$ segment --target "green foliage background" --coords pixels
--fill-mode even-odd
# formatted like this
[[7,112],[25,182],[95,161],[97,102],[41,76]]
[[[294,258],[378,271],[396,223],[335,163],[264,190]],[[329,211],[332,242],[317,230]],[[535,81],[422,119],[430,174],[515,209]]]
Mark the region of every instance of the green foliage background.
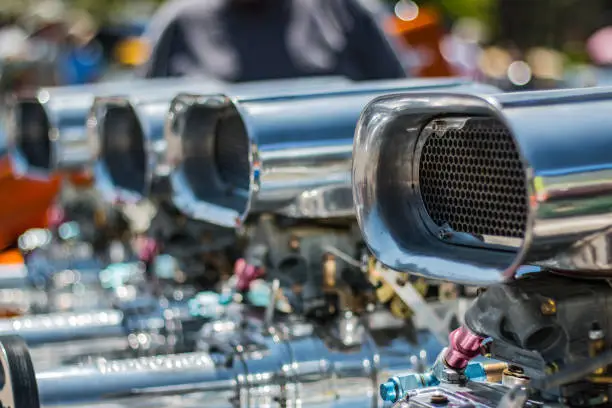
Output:
[[[490,23],[492,16],[494,16],[496,12],[497,0],[422,0],[417,2],[417,4],[431,4],[437,6],[445,12],[447,16],[454,19],[460,17],[471,17],[476,18],[486,23]],[[398,0],[384,0],[390,4],[395,4]]]
[[[150,11],[144,11],[142,17],[146,18],[148,13],[167,0],[63,0],[70,8],[83,9],[89,12],[99,24],[119,18],[124,14],[126,6],[132,9],[136,8]],[[499,0],[417,0],[418,5],[433,4],[443,11],[446,17],[450,19],[467,16],[476,18],[491,26],[496,15],[496,6]],[[19,13],[24,12],[32,5],[45,0],[0,0],[0,12]],[[393,6],[398,0],[380,0]],[[143,7],[133,7],[137,6],[146,5]]]
[[[441,11],[447,27],[460,17],[470,17],[480,20],[486,28],[487,43],[512,43],[522,49],[534,46],[544,46],[562,50],[573,56],[585,54],[582,46],[590,34],[597,28],[608,23],[612,17],[612,7],[609,0],[424,0],[413,0],[421,6],[430,5]],[[87,10],[99,24],[125,19],[148,19],[158,6],[167,0],[63,0],[69,7]],[[0,13],[20,14],[32,5],[46,0],[0,0]],[[381,0],[393,7],[398,0]]]
[[[424,4],[431,3],[441,8],[449,18],[454,19],[458,17],[474,17],[490,25],[494,23],[492,20],[496,14],[496,10],[497,0],[420,0],[417,4]],[[78,8],[84,9],[90,12],[100,23],[109,20],[115,15],[120,14],[126,3],[136,1],[134,0],[65,0],[70,4]],[[165,2],[165,0],[149,0],[146,2],[156,6]],[[393,6],[398,0],[382,0]]]
[[[86,10],[95,18],[98,23],[103,23],[113,19],[120,15],[121,15],[127,4],[136,0],[65,0],[66,3],[73,7]],[[149,0],[141,3],[147,3],[154,7],[159,5],[165,2],[165,0]]]

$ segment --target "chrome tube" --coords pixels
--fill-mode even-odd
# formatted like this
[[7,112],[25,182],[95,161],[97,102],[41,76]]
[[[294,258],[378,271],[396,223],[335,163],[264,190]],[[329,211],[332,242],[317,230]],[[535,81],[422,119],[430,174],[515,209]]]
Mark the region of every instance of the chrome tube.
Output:
[[[325,406],[329,407],[342,406],[351,402],[359,402],[359,406],[376,407],[380,404],[377,395],[378,383],[399,372],[420,372],[432,363],[441,346],[429,332],[414,332],[401,321],[388,321],[388,313],[383,316],[375,314],[363,320],[348,316],[342,332],[335,332],[336,325],[322,327],[300,322],[277,323],[269,330],[261,330],[260,322],[247,331],[234,331],[233,341],[240,340],[235,344],[227,344],[232,351],[232,358],[213,359],[209,352],[202,352],[112,361],[102,360],[82,366],[61,368],[35,374],[41,402],[44,406],[92,403],[113,400],[119,403],[123,398],[156,397],[197,393],[194,397],[207,406],[218,403],[225,407],[230,401],[237,407]],[[15,389],[20,377],[13,377],[11,387]],[[210,323],[219,326],[224,322]]]
[[24,339],[29,346],[43,345],[47,343],[63,342],[72,340],[101,338],[108,337],[125,336],[125,329],[123,325],[123,312],[111,309],[102,311],[78,313],[58,313],[20,317],[0,320],[0,336],[13,335],[18,335]]
[[24,288],[29,285],[28,276],[28,270],[25,264],[9,264],[7,265],[0,265],[0,289],[15,288]]
[[443,80],[415,80],[375,81],[357,84],[347,89],[285,96],[253,97],[228,94],[216,95],[180,95],[172,103],[166,137],[168,145],[168,162],[172,169],[170,179],[173,203],[188,216],[222,226],[233,227],[242,223],[250,213],[261,211],[277,211],[293,217],[308,218],[324,218],[354,215],[350,185],[350,163],[355,124],[363,107],[376,96],[390,93],[429,90],[482,93],[488,94],[498,90],[489,86],[475,84],[465,80],[447,79]]
[[70,170],[81,170],[90,165],[93,159],[91,146],[85,131],[86,118],[96,95],[107,95],[117,93],[125,94],[155,87],[162,89],[166,87],[174,87],[189,81],[185,79],[171,79],[145,80],[134,79],[116,82],[102,83],[82,86],[43,88],[31,93],[23,93],[16,96],[10,103],[7,115],[7,133],[9,140],[9,152],[16,174],[37,177],[47,177],[55,169]]
[[168,189],[163,187],[169,173],[165,158],[166,142],[163,136],[166,118],[172,99],[181,92],[194,92],[208,94],[231,90],[242,93],[253,94],[297,93],[313,89],[343,89],[351,85],[351,81],[342,77],[314,77],[288,80],[271,80],[231,85],[227,84],[211,83],[181,84],[174,88],[156,89],[131,95],[99,97],[95,99],[89,116],[87,133],[92,145],[97,146],[98,159],[94,166],[95,180],[97,187],[108,201],[134,202],[151,195],[151,187],[154,182],[161,185],[160,194],[167,193]]
[[[529,92],[482,97],[470,95],[425,93],[385,96],[371,102],[364,110],[356,131],[353,161],[353,188],[358,220],[364,237],[376,258],[394,270],[407,271],[434,278],[476,285],[485,285],[511,278],[523,271],[522,265],[532,265],[582,277],[612,277],[612,258],[609,245],[612,227],[612,201],[610,131],[612,127],[612,88],[587,89]],[[442,207],[427,206],[426,201]],[[431,216],[435,209],[441,216]]]
[[46,406],[75,404],[150,394],[178,394],[189,391],[192,386],[199,392],[209,391],[211,397],[221,399],[224,393],[228,396],[223,399],[227,402],[234,393],[236,386],[236,380],[231,370],[225,370],[217,368],[208,353],[191,353],[124,360],[110,361],[102,359],[94,363],[78,367],[67,367],[36,374],[41,403]]

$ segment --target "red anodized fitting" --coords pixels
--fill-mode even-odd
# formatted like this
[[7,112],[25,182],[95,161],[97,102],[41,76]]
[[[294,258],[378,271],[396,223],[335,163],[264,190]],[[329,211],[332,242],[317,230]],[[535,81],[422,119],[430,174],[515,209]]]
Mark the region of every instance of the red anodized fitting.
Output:
[[48,226],[53,229],[57,228],[63,223],[67,221],[66,215],[64,209],[59,205],[53,205],[48,211]]
[[158,247],[157,243],[153,238],[147,237],[139,237],[137,241],[137,245],[138,257],[140,261],[147,262],[152,262],[158,252]]
[[448,367],[453,369],[460,370],[464,369],[472,359],[480,354],[480,349],[483,338],[473,333],[463,326],[450,333],[449,337],[450,343],[445,357],[445,361]]
[[237,279],[236,282],[236,291],[243,292],[248,290],[250,286],[251,282],[261,277],[264,273],[263,269],[250,264],[245,260],[241,258],[236,261],[234,268],[234,273]]

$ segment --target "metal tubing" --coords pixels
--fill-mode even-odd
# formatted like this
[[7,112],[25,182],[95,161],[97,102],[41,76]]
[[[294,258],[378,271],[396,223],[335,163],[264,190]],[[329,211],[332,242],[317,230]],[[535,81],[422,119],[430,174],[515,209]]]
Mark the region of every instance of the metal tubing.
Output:
[[[270,406],[291,406],[298,404],[305,406],[333,406],[356,402],[361,406],[376,407],[378,382],[400,373],[410,372],[423,365],[429,365],[442,347],[429,332],[414,332],[414,342],[404,337],[410,334],[403,321],[389,320],[388,314],[380,316],[375,313],[364,320],[353,319],[351,327],[340,324],[344,329],[340,336],[349,335],[352,339],[350,348],[344,344],[333,327],[322,327],[300,322],[278,322],[267,331],[260,320],[249,329],[239,330],[222,320],[209,324],[215,327],[210,333],[212,342],[217,341],[229,347],[230,353],[215,359],[207,352],[201,352],[113,361],[102,359],[84,366],[60,368],[35,374],[41,403],[46,406],[95,403],[126,398],[195,394],[207,406],[225,406],[232,401],[237,407]],[[28,371],[9,379],[8,387],[17,390],[22,380],[30,378],[34,374]],[[10,367],[16,361],[3,357],[3,365]]]
[[475,84],[464,80],[448,79],[444,80],[419,80],[375,81],[357,84],[347,89],[287,96],[253,97],[228,94],[218,95],[181,95],[175,99],[171,108],[166,136],[168,143],[168,161],[173,168],[170,178],[174,203],[184,213],[194,218],[227,227],[239,226],[250,213],[265,210],[279,211],[295,217],[314,218],[353,215],[350,185],[350,163],[355,125],[363,107],[376,96],[398,92],[431,90],[481,93],[488,94],[499,90],[489,86]]
[[123,313],[113,309],[101,311],[81,313],[57,313],[45,315],[37,315],[0,320],[0,335],[18,335],[26,340],[28,346],[34,346],[80,339],[125,336],[125,329],[123,325]]
[[132,79],[81,86],[42,88],[34,92],[22,93],[16,96],[10,103],[7,120],[7,133],[9,141],[9,152],[16,174],[38,178],[47,177],[55,170],[82,170],[92,163],[92,148],[85,132],[86,118],[95,97],[100,95],[127,94],[153,88],[160,90],[180,86],[186,89],[195,80],[179,79],[157,79],[151,80]]
[[150,195],[152,182],[168,176],[168,167],[165,163],[166,142],[163,136],[166,118],[172,99],[181,92],[199,92],[207,94],[223,92],[230,90],[247,94],[286,94],[304,92],[308,90],[343,89],[351,85],[351,81],[342,77],[314,77],[286,80],[271,80],[237,84],[224,84],[203,82],[186,84],[182,83],[174,87],[156,88],[138,93],[102,96],[95,99],[87,123],[88,137],[92,146],[97,146],[98,153],[93,153],[98,159],[94,167],[96,184],[108,201],[120,200],[126,202],[137,201]]

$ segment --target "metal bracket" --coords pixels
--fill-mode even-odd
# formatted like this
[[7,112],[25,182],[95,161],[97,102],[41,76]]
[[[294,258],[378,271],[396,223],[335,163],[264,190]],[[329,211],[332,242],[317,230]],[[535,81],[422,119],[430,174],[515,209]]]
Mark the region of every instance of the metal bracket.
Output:
[[502,398],[496,408],[523,408],[527,402],[529,398],[529,393],[527,388],[523,385],[517,385],[509,390]]
[[[419,327],[419,322],[426,322],[427,327],[437,338],[443,344],[448,344],[448,337],[450,333],[450,325],[451,319],[455,316],[462,322],[464,313],[471,301],[467,299],[459,299],[446,302],[428,303],[415,289],[412,285],[408,284],[401,286],[397,284],[397,278],[404,274],[387,268],[376,262],[376,268],[380,275],[394,290],[397,294],[414,312],[414,316],[415,326]],[[443,318],[436,312],[441,309],[443,312]]]

